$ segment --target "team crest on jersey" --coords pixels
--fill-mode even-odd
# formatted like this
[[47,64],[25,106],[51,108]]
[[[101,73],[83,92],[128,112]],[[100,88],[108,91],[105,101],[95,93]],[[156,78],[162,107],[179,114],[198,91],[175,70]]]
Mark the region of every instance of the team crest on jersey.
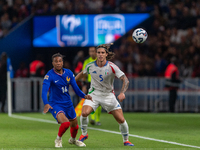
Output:
[[70,80],[70,79],[67,75],[66,79],[69,84]]
[[44,79],[48,80],[49,76],[47,75],[45,75]]
[[53,112],[56,114],[56,111]]
[[109,74],[109,70],[107,69],[105,69],[105,75],[108,75]]

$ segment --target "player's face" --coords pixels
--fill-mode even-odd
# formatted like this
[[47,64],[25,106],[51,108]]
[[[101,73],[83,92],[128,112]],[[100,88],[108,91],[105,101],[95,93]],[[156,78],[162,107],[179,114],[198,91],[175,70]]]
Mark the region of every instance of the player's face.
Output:
[[63,61],[61,57],[55,57],[53,60],[52,64],[55,70],[60,71],[63,67]]
[[97,57],[98,61],[102,62],[107,60],[106,59],[106,58],[108,54],[107,54],[105,49],[103,48],[98,48],[97,51]]
[[96,57],[96,51],[95,47],[90,47],[89,50],[89,54],[94,60]]

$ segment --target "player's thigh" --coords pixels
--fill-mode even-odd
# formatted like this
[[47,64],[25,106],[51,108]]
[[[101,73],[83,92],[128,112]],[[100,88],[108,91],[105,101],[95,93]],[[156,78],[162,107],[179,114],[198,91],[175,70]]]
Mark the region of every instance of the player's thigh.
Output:
[[112,115],[113,115],[117,122],[121,124],[122,123],[125,121],[122,109],[117,109],[110,112]]
[[68,118],[66,117],[64,113],[60,113],[57,115],[57,119],[58,123],[60,123],[69,122]]
[[66,116],[69,120],[70,121],[72,121],[76,119],[76,114],[75,110],[73,106],[67,106],[69,107],[65,107],[63,108]]
[[101,98],[100,105],[109,113],[114,110],[121,109],[121,106],[117,100],[114,94],[112,93],[108,94],[110,95],[105,96],[101,96]]
[[82,115],[83,117],[87,117],[90,113],[94,111],[92,107],[93,106],[88,105],[84,105],[82,109]]
[[98,108],[99,104],[99,103],[96,99],[95,101],[96,98],[95,97],[91,95],[93,100],[91,101],[92,100],[88,100],[86,99],[83,104],[82,112],[82,116],[86,117],[87,116],[92,112],[96,110]]
[[49,110],[54,118],[56,119],[58,123],[63,123],[65,121],[69,121],[68,118],[66,118],[64,110],[61,106],[56,104],[56,105],[51,106],[53,107],[53,109],[49,109]]

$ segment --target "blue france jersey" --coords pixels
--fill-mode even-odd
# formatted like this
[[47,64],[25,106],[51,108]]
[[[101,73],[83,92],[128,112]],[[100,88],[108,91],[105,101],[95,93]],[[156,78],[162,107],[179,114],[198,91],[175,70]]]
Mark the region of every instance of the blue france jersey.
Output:
[[[83,98],[84,98],[85,94],[80,90],[76,83],[74,75],[71,70],[67,69],[63,69],[63,74],[56,73],[54,69],[51,69],[45,76],[44,78],[42,92],[42,97],[44,104],[48,104],[52,105],[57,104],[62,104],[66,106],[71,106],[73,105],[68,91],[69,87],[69,85],[71,85],[77,95]],[[50,98],[49,96],[49,101],[47,101],[47,93],[49,90]]]

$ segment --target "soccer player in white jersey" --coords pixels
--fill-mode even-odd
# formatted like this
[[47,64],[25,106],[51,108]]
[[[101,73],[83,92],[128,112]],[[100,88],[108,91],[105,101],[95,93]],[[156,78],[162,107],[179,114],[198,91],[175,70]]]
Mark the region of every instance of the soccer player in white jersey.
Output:
[[125,98],[125,94],[124,94],[128,87],[129,83],[129,82],[126,76],[116,65],[109,61],[108,60],[112,59],[114,55],[114,53],[109,51],[110,45],[111,44],[103,44],[96,47],[97,56],[97,60],[88,64],[82,72],[81,72],[75,77],[76,81],[84,77],[85,74],[90,74],[91,76],[91,85],[89,91],[89,95],[92,97],[93,101],[88,100],[86,99],[83,105],[81,117],[80,118],[82,134],[79,139],[79,141],[83,141],[82,142],[88,138],[87,128],[88,124],[88,116],[91,112],[95,111],[98,107],[100,105],[109,113],[113,115],[113,116],[119,124],[121,133],[123,138],[124,146],[135,146],[130,142],[128,140],[128,134],[129,132],[128,125],[123,115],[123,112],[121,107],[115,96],[113,86],[113,84],[115,76],[123,81],[123,85],[122,86],[121,91],[117,98],[121,103]]

